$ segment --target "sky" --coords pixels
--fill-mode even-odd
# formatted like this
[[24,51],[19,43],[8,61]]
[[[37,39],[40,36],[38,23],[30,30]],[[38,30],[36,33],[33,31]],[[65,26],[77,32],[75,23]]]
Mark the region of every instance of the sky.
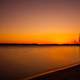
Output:
[[0,0],[0,33],[0,43],[42,43],[40,44],[49,43],[62,43],[71,42],[78,39],[78,35],[80,32],[80,0]]

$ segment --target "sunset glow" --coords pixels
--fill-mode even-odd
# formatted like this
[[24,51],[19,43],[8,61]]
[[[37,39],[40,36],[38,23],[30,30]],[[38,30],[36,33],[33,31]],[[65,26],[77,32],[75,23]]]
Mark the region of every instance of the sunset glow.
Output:
[[80,29],[80,4],[79,6],[80,1],[78,0],[24,0],[20,1],[16,0],[4,0],[0,3],[1,7],[1,14],[0,31],[0,43],[22,43],[26,44],[26,43],[30,44],[34,43],[41,44],[52,44],[56,43],[60,44],[65,43],[72,43],[76,40],[78,40]]
[[56,43],[60,44],[65,43],[70,43],[74,40],[78,39],[78,38],[77,34],[47,34],[43,35],[45,34],[41,35],[12,35],[6,34],[8,35],[0,35],[1,37],[0,42],[3,43],[28,43],[26,44],[31,43],[35,43],[40,44],[38,43],[43,44],[50,44],[53,43],[51,44]]

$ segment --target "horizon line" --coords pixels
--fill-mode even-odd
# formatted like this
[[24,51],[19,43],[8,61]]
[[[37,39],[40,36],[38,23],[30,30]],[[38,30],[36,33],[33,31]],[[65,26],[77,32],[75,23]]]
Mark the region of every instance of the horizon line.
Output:
[[10,43],[0,43],[0,46],[80,46],[80,42],[79,44],[35,44],[37,43],[33,44],[22,44]]

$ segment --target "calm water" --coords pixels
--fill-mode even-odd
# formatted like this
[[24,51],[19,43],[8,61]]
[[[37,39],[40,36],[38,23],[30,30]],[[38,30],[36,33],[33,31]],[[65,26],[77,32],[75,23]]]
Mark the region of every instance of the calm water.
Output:
[[59,47],[61,46],[55,46],[57,47],[53,46],[54,47],[50,46],[42,47],[38,46],[37,48],[37,46],[31,47],[11,47],[7,46],[9,47],[0,47],[0,75],[4,77],[13,77],[13,78],[17,77],[21,77],[25,76],[27,77],[41,73],[51,70],[54,70],[61,67],[66,66],[73,64],[77,64],[75,63],[79,64],[80,60],[80,47],[71,47],[63,46]]

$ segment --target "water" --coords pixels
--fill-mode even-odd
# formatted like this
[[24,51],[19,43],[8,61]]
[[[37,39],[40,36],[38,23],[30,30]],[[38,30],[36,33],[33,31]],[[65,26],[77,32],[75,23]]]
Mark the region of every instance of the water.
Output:
[[53,71],[58,68],[71,65],[72,64],[77,64],[75,63],[79,64],[80,62],[80,47],[78,46],[73,47],[67,46],[46,46],[42,47],[38,46],[34,46],[30,47],[26,46],[19,47],[15,46],[11,47],[13,46],[6,46],[4,47],[0,47],[0,74],[2,77],[9,78],[7,77],[11,78],[9,77],[15,78],[22,77],[26,76],[24,77],[29,77],[33,75],[39,74],[50,70],[54,70]]

